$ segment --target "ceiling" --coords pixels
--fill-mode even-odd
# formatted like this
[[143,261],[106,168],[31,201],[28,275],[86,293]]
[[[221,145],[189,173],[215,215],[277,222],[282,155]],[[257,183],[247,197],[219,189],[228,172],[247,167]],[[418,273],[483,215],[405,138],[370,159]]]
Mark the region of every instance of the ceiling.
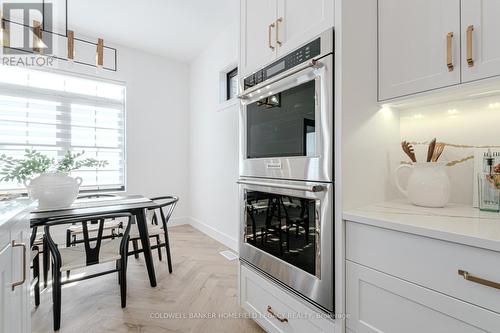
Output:
[[221,32],[238,19],[238,0],[83,0],[68,0],[68,29],[74,30],[76,36],[100,37],[107,41],[131,47],[151,53],[186,62],[191,60]]

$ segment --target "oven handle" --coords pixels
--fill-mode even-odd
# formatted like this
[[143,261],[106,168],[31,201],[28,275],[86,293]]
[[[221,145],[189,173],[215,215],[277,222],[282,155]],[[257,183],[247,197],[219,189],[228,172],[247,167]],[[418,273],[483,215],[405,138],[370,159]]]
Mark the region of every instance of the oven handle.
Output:
[[281,75],[276,76],[276,77],[263,82],[246,90],[241,94],[237,96],[240,99],[247,99],[248,95],[264,87],[277,82],[281,80],[311,67],[316,68],[320,68],[324,65],[322,63],[314,59],[298,67],[291,71],[286,72]]
[[286,189],[293,190],[297,190],[316,193],[321,192],[325,190],[325,186],[321,185],[314,185],[306,186],[286,184],[281,184],[275,183],[271,184],[266,182],[253,181],[249,180],[240,180],[236,182],[239,184],[246,185],[265,186],[269,187]]

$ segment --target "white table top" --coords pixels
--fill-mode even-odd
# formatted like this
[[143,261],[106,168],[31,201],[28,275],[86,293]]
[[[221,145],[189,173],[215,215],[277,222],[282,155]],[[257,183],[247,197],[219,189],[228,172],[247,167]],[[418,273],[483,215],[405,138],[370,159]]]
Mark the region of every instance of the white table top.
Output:
[[343,216],[344,220],[366,224],[419,235],[467,245],[483,248],[500,252],[500,213],[482,212],[470,206],[455,204],[450,204],[444,208],[427,208],[414,206],[405,200],[397,200],[344,211]]

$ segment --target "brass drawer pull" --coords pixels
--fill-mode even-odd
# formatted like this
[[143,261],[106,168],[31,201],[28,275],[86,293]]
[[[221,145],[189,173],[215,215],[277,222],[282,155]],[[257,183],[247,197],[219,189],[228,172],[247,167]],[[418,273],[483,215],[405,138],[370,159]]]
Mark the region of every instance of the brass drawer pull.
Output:
[[17,286],[23,285],[26,280],[26,244],[22,243],[16,243],[16,241],[14,239],[11,244],[12,248],[17,247],[22,247],[23,249],[23,272],[22,279],[21,281],[12,283],[11,287],[13,292]]
[[452,48],[453,36],[454,36],[453,32],[449,32],[447,35],[447,63],[448,71],[451,72],[454,70],[453,59],[452,52]]
[[473,53],[473,35],[474,27],[473,25],[469,25],[467,29],[467,60],[466,58],[469,67],[473,67],[474,66]]
[[272,44],[272,40],[271,42],[272,36],[272,30],[275,26],[275,24],[274,22],[268,26],[268,47],[272,50],[276,49],[275,48]]
[[278,46],[282,46],[282,42],[279,39],[279,23],[283,22],[283,18],[281,17],[276,20],[276,43]]
[[458,270],[458,274],[462,276],[465,280],[476,283],[486,286],[491,287],[496,289],[500,289],[500,283],[495,282],[487,280],[474,276],[463,270]]
[[272,315],[272,316],[278,320],[283,323],[284,322],[288,323],[288,319],[287,318],[283,318],[278,315],[276,315],[273,311],[271,306],[269,305],[268,304],[267,311],[268,313]]

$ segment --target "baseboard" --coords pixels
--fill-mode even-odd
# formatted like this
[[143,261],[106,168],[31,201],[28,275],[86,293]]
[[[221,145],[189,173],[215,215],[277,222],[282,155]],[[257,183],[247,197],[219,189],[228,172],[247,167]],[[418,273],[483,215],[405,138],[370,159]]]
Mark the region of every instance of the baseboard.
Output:
[[182,217],[174,217],[169,220],[168,225],[171,226],[175,226],[182,225],[191,224],[191,220],[189,217],[185,216],[180,216]]
[[238,240],[204,223],[203,222],[189,216],[190,223],[189,224],[200,231],[212,238],[218,241],[228,247],[233,251],[238,252]]

